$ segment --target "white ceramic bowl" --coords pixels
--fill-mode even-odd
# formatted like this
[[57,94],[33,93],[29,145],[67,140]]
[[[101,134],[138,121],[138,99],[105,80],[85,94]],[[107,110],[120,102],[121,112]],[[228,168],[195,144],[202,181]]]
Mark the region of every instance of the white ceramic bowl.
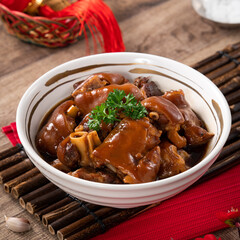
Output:
[[212,1],[206,0],[192,0],[192,4],[193,8],[201,17],[213,22],[221,27],[226,28],[235,28],[240,27],[240,14],[239,16],[240,1],[238,0],[235,1],[231,0],[227,1],[211,0]]
[[[140,206],[158,202],[171,197],[181,192],[200,178],[214,162],[218,156],[227,139],[231,125],[231,117],[228,105],[224,97],[217,87],[206,77],[190,67],[169,59],[153,55],[137,53],[129,53],[110,53],[94,55],[80,58],[63,64],[53,69],[42,76],[31,85],[22,98],[19,104],[17,112],[17,127],[19,136],[27,154],[31,160],[42,173],[52,182],[68,193],[82,200],[97,204],[120,208],[127,208]],[[129,79],[133,79],[139,76],[150,76],[163,91],[174,89],[181,89],[185,92],[186,98],[194,110],[205,122],[209,131],[215,134],[209,145],[206,155],[202,161],[190,169],[178,175],[165,179],[154,182],[128,185],[120,184],[119,185],[98,183],[80,179],[70,176],[56,169],[44,161],[36,149],[34,141],[39,125],[45,114],[48,110],[61,100],[70,95],[74,83],[88,76],[98,72],[109,72],[120,73]]]

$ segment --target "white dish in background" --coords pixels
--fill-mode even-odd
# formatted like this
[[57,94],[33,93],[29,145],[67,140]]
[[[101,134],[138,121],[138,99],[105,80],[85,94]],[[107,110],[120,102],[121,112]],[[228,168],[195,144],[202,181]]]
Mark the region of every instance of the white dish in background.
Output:
[[[31,160],[42,173],[53,183],[68,193],[82,200],[89,202],[106,206],[121,208],[128,208],[155,203],[171,197],[181,192],[199,179],[208,169],[214,162],[220,153],[227,139],[231,126],[231,116],[228,104],[219,89],[207,78],[197,71],[181,63],[165,58],[149,54],[133,53],[124,52],[126,53],[110,53],[94,55],[80,58],[63,64],[53,69],[42,76],[31,85],[22,98],[18,107],[16,120],[19,137],[27,154]],[[70,95],[74,83],[90,75],[99,72],[108,72],[119,73],[130,79],[134,79],[139,76],[150,76],[163,91],[174,89],[183,89],[187,100],[190,104],[193,110],[203,119],[207,126],[209,131],[215,134],[209,145],[207,152],[203,160],[189,170],[169,178],[153,182],[137,184],[108,184],[93,182],[73,177],[62,172],[56,169],[43,160],[41,156],[36,149],[34,141],[41,121],[45,114],[52,107],[61,100]]]
[[240,0],[192,0],[192,5],[195,11],[202,17],[218,24],[223,27],[239,27],[240,25]]

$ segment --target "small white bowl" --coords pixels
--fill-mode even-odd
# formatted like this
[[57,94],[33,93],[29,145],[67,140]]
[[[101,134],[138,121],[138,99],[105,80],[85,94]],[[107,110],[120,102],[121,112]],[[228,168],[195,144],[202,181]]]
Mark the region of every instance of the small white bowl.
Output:
[[[165,58],[153,55],[137,53],[126,53],[108,53],[89,56],[80,58],[63,64],[53,69],[42,76],[31,85],[22,98],[17,109],[17,126],[19,137],[27,154],[31,160],[42,173],[52,182],[66,192],[82,200],[89,202],[106,206],[121,208],[128,208],[155,203],[171,197],[179,193],[195,182],[204,174],[217,158],[227,139],[231,126],[231,116],[229,107],[224,97],[217,87],[206,77],[192,68],[178,62]],[[192,108],[204,121],[209,131],[215,134],[209,145],[207,152],[201,162],[190,169],[173,177],[153,182],[137,184],[106,184],[88,181],[70,176],[56,169],[43,160],[37,150],[34,141],[36,135],[41,121],[46,113],[61,100],[70,95],[73,88],[74,83],[90,75],[99,72],[110,72],[119,73],[130,79],[134,79],[139,76],[150,76],[163,91],[174,89],[183,89],[187,100],[190,104]]]
[[226,1],[216,0],[192,0],[192,4],[193,8],[201,17],[213,22],[223,28],[235,28],[240,27],[240,0],[236,0],[234,3],[233,0]]

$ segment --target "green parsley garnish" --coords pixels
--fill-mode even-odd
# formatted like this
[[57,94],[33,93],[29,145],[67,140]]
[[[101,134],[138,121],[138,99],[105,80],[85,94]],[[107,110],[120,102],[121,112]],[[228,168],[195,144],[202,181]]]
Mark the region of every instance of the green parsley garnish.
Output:
[[146,116],[147,112],[146,107],[142,106],[140,102],[137,102],[137,101],[133,94],[128,94],[127,96],[123,90],[114,89],[114,91],[109,93],[107,100],[99,106],[96,106],[91,112],[89,116],[90,118],[88,122],[88,124],[89,128],[97,131],[100,129],[100,125],[102,121],[108,124],[112,124],[117,121],[121,121],[119,115],[121,112],[124,116],[129,117],[133,119],[140,119]]

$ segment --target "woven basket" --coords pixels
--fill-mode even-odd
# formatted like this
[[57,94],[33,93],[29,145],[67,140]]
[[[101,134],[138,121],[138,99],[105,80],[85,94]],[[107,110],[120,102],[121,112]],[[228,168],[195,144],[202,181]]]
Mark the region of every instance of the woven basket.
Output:
[[10,34],[15,36],[24,41],[28,42],[42,46],[53,48],[59,47],[63,47],[75,42],[80,38],[79,33],[81,25],[79,21],[76,17],[70,17],[49,19],[44,17],[35,16],[31,16],[17,11],[13,11],[4,6],[5,5],[0,4],[0,16],[3,21],[5,26],[7,30]]

